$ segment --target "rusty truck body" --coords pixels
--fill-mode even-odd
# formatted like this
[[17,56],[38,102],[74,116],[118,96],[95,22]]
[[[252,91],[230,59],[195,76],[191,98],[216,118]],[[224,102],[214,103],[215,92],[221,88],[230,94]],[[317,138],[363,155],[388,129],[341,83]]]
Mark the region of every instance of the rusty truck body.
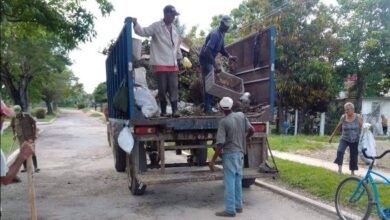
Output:
[[[134,73],[132,53],[132,26],[131,19],[126,19],[124,26],[118,38],[112,47],[106,60],[107,93],[108,99],[108,111],[109,119],[107,125],[108,140],[113,151],[115,168],[118,172],[126,172],[128,176],[128,187],[133,195],[142,195],[145,191],[147,185],[186,182],[219,180],[223,178],[222,170],[211,172],[207,166],[207,149],[214,147],[218,124],[223,115],[203,116],[192,115],[175,118],[165,117],[145,118],[136,105],[134,95]],[[258,172],[258,166],[267,159],[267,122],[273,119],[273,106],[275,95],[274,91],[275,29],[271,27],[248,36],[226,47],[229,52],[239,58],[233,74],[243,79],[245,90],[251,93],[251,106],[257,106],[257,111],[245,114],[255,129],[255,133],[250,144],[248,144],[245,159],[243,186],[248,187],[253,184],[255,178],[273,175]],[[123,80],[127,80],[128,96],[128,113],[118,112],[113,105],[113,98]],[[134,146],[130,154],[125,153],[119,146],[117,141],[118,135],[125,123],[129,123],[134,139]],[[166,151],[178,151],[184,150],[189,153],[187,161],[169,163],[166,159]],[[257,49],[253,48],[257,40]]]

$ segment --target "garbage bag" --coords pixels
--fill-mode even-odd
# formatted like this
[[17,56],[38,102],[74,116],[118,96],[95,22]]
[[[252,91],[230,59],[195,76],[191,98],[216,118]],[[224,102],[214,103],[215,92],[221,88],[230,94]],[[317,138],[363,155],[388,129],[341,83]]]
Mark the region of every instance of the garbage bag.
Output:
[[130,154],[133,148],[134,144],[134,139],[128,126],[125,126],[121,131],[119,134],[118,139],[118,143],[121,148],[127,153]]
[[154,117],[159,115],[159,108],[155,99],[152,95],[149,89],[142,87],[134,87],[134,93],[136,104],[140,107],[143,114],[146,118]]
[[369,156],[376,156],[376,145],[373,133],[369,130],[370,126],[370,124],[368,123],[364,123],[358,147],[359,153],[361,160],[367,163],[371,163],[373,161],[372,160],[365,157],[364,156],[362,152],[363,149],[367,149],[366,154]]
[[135,84],[142,87],[147,88],[148,88],[148,87],[146,79],[146,69],[144,67],[134,68],[135,74],[134,73],[135,77]]

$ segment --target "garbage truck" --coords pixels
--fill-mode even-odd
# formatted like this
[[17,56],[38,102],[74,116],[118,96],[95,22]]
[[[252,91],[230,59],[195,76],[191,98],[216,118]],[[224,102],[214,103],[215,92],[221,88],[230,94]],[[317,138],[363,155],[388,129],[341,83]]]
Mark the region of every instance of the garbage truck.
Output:
[[[113,153],[115,170],[119,172],[126,172],[128,177],[128,187],[133,195],[143,195],[147,187],[156,184],[163,184],[219,180],[223,179],[223,171],[219,170],[213,172],[208,169],[207,156],[208,150],[214,147],[219,121],[223,118],[223,114],[182,116],[178,118],[168,117],[156,117],[146,118],[137,105],[134,95],[136,85],[135,80],[131,18],[126,18],[122,29],[118,37],[108,51],[106,62],[106,75],[108,106],[108,116],[107,129],[108,141]],[[255,130],[255,134],[247,145],[247,153],[244,157],[244,166],[243,187],[248,187],[254,183],[255,178],[275,176],[275,173],[259,172],[259,166],[268,159],[267,123],[273,119],[273,113],[275,94],[274,74],[275,48],[275,41],[276,29],[271,26],[237,41],[226,47],[227,51],[231,54],[238,57],[234,70],[231,74],[242,79],[245,92],[250,92],[250,108],[254,111],[249,111],[245,113]],[[124,126],[129,126],[135,143],[130,153],[123,151],[118,144],[118,136]],[[119,111],[114,105],[114,99],[120,89],[124,87],[125,82],[125,97],[121,99],[126,103],[126,111]],[[187,160],[171,161],[166,157],[169,150],[173,156],[184,158],[183,154],[178,156],[173,153],[188,152]]]

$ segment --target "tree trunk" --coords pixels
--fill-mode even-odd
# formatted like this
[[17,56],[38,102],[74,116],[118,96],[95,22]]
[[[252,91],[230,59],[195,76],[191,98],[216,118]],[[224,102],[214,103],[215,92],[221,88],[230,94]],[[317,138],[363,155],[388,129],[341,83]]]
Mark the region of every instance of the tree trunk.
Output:
[[51,103],[51,101],[49,100],[44,100],[47,108],[47,115],[53,115],[53,109]]
[[357,77],[356,86],[357,90],[356,95],[356,99],[355,112],[360,113],[361,113],[362,103],[362,99],[364,95],[364,83],[365,79],[364,74],[362,71],[359,71],[359,67],[357,67],[356,71]]
[[18,90],[13,83],[12,78],[8,65],[8,63],[5,63],[1,65],[1,74],[0,72],[1,79],[9,93],[9,94],[13,100],[15,105],[19,105],[22,106],[22,104],[20,94]]

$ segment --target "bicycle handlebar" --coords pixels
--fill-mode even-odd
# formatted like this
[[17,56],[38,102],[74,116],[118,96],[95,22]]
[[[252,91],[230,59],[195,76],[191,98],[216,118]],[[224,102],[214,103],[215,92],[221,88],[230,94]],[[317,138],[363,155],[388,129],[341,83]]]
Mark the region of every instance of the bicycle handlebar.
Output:
[[374,157],[370,156],[369,156],[366,154],[367,148],[365,148],[362,150],[364,157],[365,157],[369,159],[375,160],[373,159],[379,159],[386,155],[388,153],[390,153],[390,150],[387,150],[384,152],[379,156]]

